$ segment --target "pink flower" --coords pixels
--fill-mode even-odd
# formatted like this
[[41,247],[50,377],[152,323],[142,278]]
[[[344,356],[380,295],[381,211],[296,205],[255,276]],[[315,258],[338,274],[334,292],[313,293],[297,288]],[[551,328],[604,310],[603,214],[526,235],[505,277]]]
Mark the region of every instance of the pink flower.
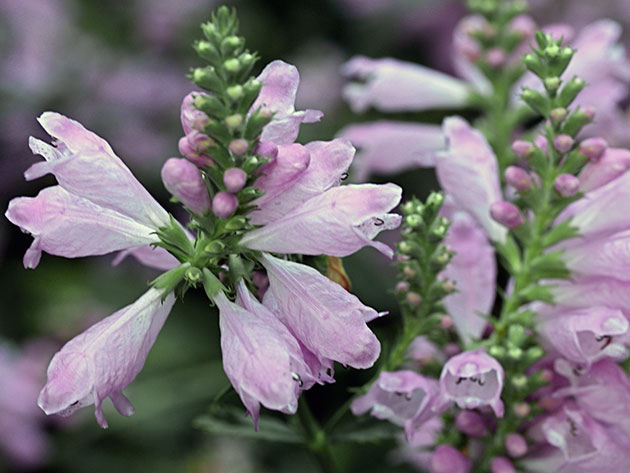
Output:
[[440,126],[390,121],[379,121],[363,124],[353,124],[340,131],[338,135],[351,141],[359,150],[353,166],[353,180],[363,182],[372,174],[384,174],[389,175],[398,173],[413,167],[429,167],[434,165],[435,153],[445,149],[445,140]]
[[379,316],[375,310],[362,304],[356,297],[309,266],[282,260],[264,253],[261,262],[267,271],[270,284],[263,301],[265,305],[273,309],[276,315],[299,341],[318,359],[322,366],[331,366],[330,360],[357,368],[370,368],[374,363],[380,354],[380,342],[367,326],[368,322]]
[[444,242],[456,253],[442,274],[448,279],[455,281],[457,291],[444,299],[445,308],[452,319],[458,334],[466,344],[481,337],[488,322],[479,314],[490,314],[495,297],[496,261],[493,248],[483,230],[468,213],[454,209],[451,213],[447,208],[447,204],[445,216],[452,222]]
[[556,350],[563,357],[578,363],[589,365],[604,357],[611,357],[617,359],[627,357],[627,350],[623,343],[623,339],[628,333],[629,324],[621,311],[602,306],[593,306],[583,309],[576,309],[562,310],[549,314],[540,314],[537,330],[544,340]]
[[398,214],[387,213],[399,203],[401,196],[401,189],[394,184],[378,185],[366,184],[335,187],[310,199],[300,206],[287,213],[281,218],[245,234],[241,240],[241,245],[254,250],[288,253],[297,253],[313,255],[324,254],[341,257],[349,255],[368,245],[374,247],[391,258],[394,251],[382,242],[372,241],[380,231],[399,227],[401,218]]
[[290,414],[296,413],[300,391],[310,388],[316,380],[304,359],[303,353],[298,342],[289,331],[270,310],[255,299],[241,279],[237,287],[238,298],[236,304],[229,301],[222,291],[214,299],[220,311],[221,344],[224,370],[251,415],[256,426],[261,404],[268,408]]
[[48,369],[48,381],[39,396],[38,404],[46,414],[69,415],[81,407],[94,404],[97,421],[102,428],[107,428],[108,424],[101,409],[101,404],[105,398],[110,397],[117,410],[125,416],[133,415],[134,409],[122,392],[141,370],[148,354],[175,301],[174,295],[169,294],[162,303],[162,292],[152,288],[135,302],[94,325],[68,342],[53,358]]
[[471,460],[452,446],[447,444],[440,444],[434,451],[430,463],[430,469],[431,473],[468,473],[472,470],[473,464]]
[[630,151],[625,149],[618,149],[608,148],[598,160],[589,162],[582,170],[579,175],[581,185],[580,190],[584,192],[590,192],[605,185],[619,177],[627,171],[630,167]]
[[453,400],[461,409],[474,409],[486,405],[491,407],[497,417],[503,417],[504,411],[504,405],[500,398],[504,379],[504,370],[498,361],[480,350],[474,350],[461,353],[449,359],[444,366],[440,378],[441,396],[446,403]]
[[366,394],[354,400],[351,406],[352,414],[357,415],[370,411],[371,415],[379,419],[388,420],[396,425],[404,426],[413,419],[422,416],[426,419],[434,416],[429,410],[439,389],[437,381],[420,375],[413,371],[405,370],[392,372],[381,372],[379,377]]
[[[457,117],[451,117],[444,121],[443,128],[448,144],[446,153],[438,154],[436,161],[436,170],[441,186],[453,199],[457,207],[471,214],[485,229],[491,240],[499,242],[504,242],[507,229],[492,219],[490,215],[490,205],[495,202],[503,200],[498,175],[498,165],[496,157],[486,140],[481,133],[473,129],[464,119]],[[466,182],[466,186],[462,186],[462,182]]]
[[276,60],[267,65],[257,78],[263,85],[258,97],[252,106],[252,111],[260,107],[267,107],[275,114],[273,119],[263,130],[260,141],[270,141],[276,144],[286,144],[293,143],[297,137],[301,123],[311,123],[319,121],[323,114],[317,110],[295,111],[294,105],[299,81],[299,74],[297,68],[282,61]]
[[420,110],[435,108],[461,108],[468,103],[472,89],[467,83],[426,67],[389,58],[379,59],[372,59],[361,56],[356,56],[343,66],[342,73],[349,78],[355,78],[365,81],[361,83],[351,83],[344,88],[343,95],[355,112],[362,112],[372,106],[382,111],[397,111]]
[[124,164],[112,151],[108,143],[76,122],[56,113],[46,112],[39,119],[40,123],[56,140],[56,147],[34,138],[30,140],[31,150],[45,157],[46,161],[35,164],[24,173],[29,180],[51,173],[57,178],[59,185],[43,189],[36,198],[21,197],[12,200],[6,213],[9,220],[34,236],[34,241],[24,257],[25,267],[34,268],[39,262],[42,250],[52,254],[71,258],[92,255],[98,255],[158,242],[155,230],[170,223],[168,214],[135,178]]

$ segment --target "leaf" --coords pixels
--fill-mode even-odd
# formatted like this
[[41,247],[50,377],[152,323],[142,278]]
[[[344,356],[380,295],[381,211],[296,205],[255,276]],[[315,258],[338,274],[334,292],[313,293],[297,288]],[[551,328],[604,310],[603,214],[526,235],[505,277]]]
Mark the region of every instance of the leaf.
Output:
[[354,443],[364,444],[369,443],[376,443],[394,439],[401,435],[401,428],[385,421],[379,421],[368,417],[355,419],[345,424],[331,434],[330,438],[331,442]]
[[258,431],[254,430],[254,425],[250,418],[245,416],[244,411],[240,409],[223,407],[213,413],[201,416],[194,420],[193,426],[211,434],[224,435],[261,440],[293,444],[304,444],[305,440],[301,432],[295,430],[285,423],[272,417],[261,415],[258,421]]

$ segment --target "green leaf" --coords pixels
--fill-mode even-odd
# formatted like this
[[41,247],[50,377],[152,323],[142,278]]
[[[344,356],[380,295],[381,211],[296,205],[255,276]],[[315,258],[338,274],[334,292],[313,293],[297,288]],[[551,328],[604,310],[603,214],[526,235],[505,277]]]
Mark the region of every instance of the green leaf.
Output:
[[571,219],[567,219],[553,228],[546,234],[542,240],[542,244],[544,248],[547,248],[558,243],[567,239],[576,237],[580,236],[578,228],[571,225]]
[[251,419],[245,417],[242,410],[234,408],[227,408],[223,407],[217,412],[210,414],[201,416],[194,420],[193,425],[197,428],[211,434],[224,435],[261,440],[293,444],[304,444],[305,440],[301,432],[292,429],[289,425],[273,417],[261,415],[258,421],[258,431],[255,430]]
[[330,437],[331,442],[354,443],[364,444],[369,443],[377,443],[397,438],[401,433],[400,428],[388,422],[380,421],[367,417],[357,418],[341,426],[332,433]]

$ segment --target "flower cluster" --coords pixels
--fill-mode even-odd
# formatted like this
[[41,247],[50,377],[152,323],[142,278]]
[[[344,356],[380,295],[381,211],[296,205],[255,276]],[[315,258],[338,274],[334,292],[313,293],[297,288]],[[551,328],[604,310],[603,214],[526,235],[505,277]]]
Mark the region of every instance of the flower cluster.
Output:
[[223,7],[203,28],[205,38],[194,46],[209,65],[192,70],[191,79],[208,92],[188,94],[182,103],[181,118],[185,135],[178,145],[184,158],[170,158],[162,169],[163,184],[191,215],[186,227],[174,219],[138,182],[107,142],[74,121],[53,112],[46,112],[38,120],[54,140],[52,145],[31,138],[31,149],[46,159],[25,172],[28,180],[52,173],[59,184],[42,190],[37,197],[19,197],[10,202],[6,217],[35,238],[24,258],[25,267],[36,268],[42,252],[71,258],[119,252],[118,260],[129,254],[148,266],[167,271],[153,281],[151,288],[139,299],[76,336],[54,356],[48,370],[48,382],[39,395],[39,406],[48,414],[69,415],[78,408],[93,404],[99,425],[108,427],[101,405],[108,396],[121,414],[128,416],[135,411],[122,392],[139,373],[176,300],[192,288],[201,286],[218,309],[224,370],[256,423],[261,406],[287,413],[296,413],[300,393],[318,383],[333,382],[333,361],[356,368],[370,368],[379,356],[381,344],[366,324],[380,314],[314,268],[295,261],[301,255],[329,255],[332,262],[370,245],[390,257],[394,252],[383,243],[372,241],[380,231],[398,227],[401,217],[390,212],[400,201],[401,189],[393,184],[340,186],[355,153],[349,141],[339,139],[328,142],[295,143],[301,123],[320,120],[320,111],[295,111],[294,104],[299,78],[296,68],[279,60],[269,64],[257,78],[249,76],[257,57],[244,48],[244,39],[236,35],[238,24],[234,13]]

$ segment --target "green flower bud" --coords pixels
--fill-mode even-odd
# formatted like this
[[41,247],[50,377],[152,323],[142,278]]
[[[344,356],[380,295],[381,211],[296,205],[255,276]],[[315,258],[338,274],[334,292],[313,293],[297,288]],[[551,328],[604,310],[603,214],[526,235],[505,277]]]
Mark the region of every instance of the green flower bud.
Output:
[[233,130],[241,126],[243,122],[243,116],[240,114],[236,114],[226,117],[225,122],[228,127],[229,128]]
[[199,268],[195,267],[190,267],[192,268],[188,268],[185,274],[185,279],[190,282],[190,283],[195,284],[201,280],[202,276],[202,272]]
[[244,94],[243,92],[243,88],[242,86],[237,84],[238,85],[234,85],[227,88],[227,95],[233,100],[238,100],[242,98]]
[[517,347],[512,347],[510,348],[509,348],[507,353],[508,357],[513,359],[516,360],[520,360],[523,355],[523,351],[521,348]]
[[583,89],[586,85],[585,81],[580,78],[575,76],[562,88],[559,94],[558,101],[562,107],[568,107],[574,100],[577,96]]
[[532,72],[539,77],[543,77],[545,74],[545,67],[541,61],[539,57],[532,53],[528,53],[524,55],[522,60],[526,67]]
[[240,71],[241,65],[238,59],[234,58],[233,58],[226,60],[223,65],[225,69],[226,70],[231,73],[236,73]]
[[521,99],[535,111],[540,114],[544,116],[548,114],[550,107],[548,99],[544,95],[537,91],[533,89],[528,88],[524,88],[521,94]]
[[548,92],[552,95],[554,95],[558,89],[561,83],[561,81],[559,77],[549,77],[544,80],[544,85]]
[[224,228],[228,231],[233,231],[238,230],[243,228],[247,222],[246,218],[242,216],[235,216],[230,219],[227,223]]
[[546,56],[552,59],[556,58],[560,53],[560,48],[557,44],[553,43],[554,44],[549,44],[543,51]]
[[494,345],[489,348],[489,354],[493,357],[499,359],[503,358],[506,356],[506,352],[505,348],[499,345]]
[[421,217],[416,214],[412,214],[405,217],[404,221],[406,225],[412,228],[418,228],[422,226],[424,222],[423,221]]
[[215,254],[222,254],[226,247],[224,243],[218,240],[214,240],[209,243],[205,246],[204,250],[206,253]]
[[514,375],[511,379],[512,385],[516,388],[520,390],[526,387],[528,383],[528,380],[526,376],[522,374],[517,374],[519,375]]

